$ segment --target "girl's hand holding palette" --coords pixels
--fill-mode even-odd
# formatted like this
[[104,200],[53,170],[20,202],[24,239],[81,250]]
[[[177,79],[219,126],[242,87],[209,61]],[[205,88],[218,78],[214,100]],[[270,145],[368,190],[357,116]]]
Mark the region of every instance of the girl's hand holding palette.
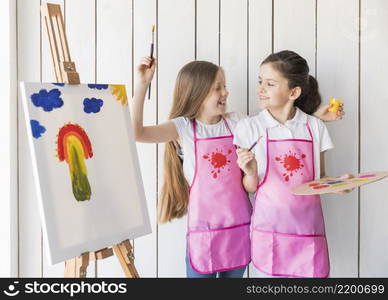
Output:
[[343,179],[338,177],[324,178],[317,180],[305,183],[297,186],[292,189],[293,194],[298,195],[310,195],[319,194],[336,193],[344,190],[348,190],[380,180],[388,176],[388,172],[369,172],[355,175],[353,178]]

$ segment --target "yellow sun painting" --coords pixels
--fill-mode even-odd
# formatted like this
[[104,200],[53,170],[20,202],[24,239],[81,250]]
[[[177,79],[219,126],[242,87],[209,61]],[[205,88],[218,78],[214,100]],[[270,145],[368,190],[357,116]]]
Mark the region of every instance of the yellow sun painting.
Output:
[[128,104],[128,100],[126,92],[125,85],[120,85],[110,84],[111,90],[112,95],[123,105],[127,105]]

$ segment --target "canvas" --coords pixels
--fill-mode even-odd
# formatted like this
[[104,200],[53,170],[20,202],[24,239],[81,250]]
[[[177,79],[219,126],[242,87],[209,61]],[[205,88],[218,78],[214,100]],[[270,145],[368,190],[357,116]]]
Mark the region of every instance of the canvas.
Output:
[[99,84],[85,84],[75,85],[52,83],[32,83],[22,82],[21,87],[29,141],[42,225],[49,263],[54,264],[77,256],[88,251],[94,251],[117,244],[126,239],[133,239],[152,232],[151,230],[134,138],[133,139],[125,85]]

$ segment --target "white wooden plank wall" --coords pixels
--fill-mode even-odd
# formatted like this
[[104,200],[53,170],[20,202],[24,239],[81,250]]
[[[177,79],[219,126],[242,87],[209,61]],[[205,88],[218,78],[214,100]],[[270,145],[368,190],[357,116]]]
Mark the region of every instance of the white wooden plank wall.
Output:
[[17,275],[17,264],[18,258],[17,237],[18,233],[17,218],[17,181],[18,177],[17,152],[17,127],[18,123],[16,118],[17,112],[17,55],[16,47],[17,43],[16,38],[16,1],[0,1],[0,19],[2,23],[0,29],[0,35],[3,40],[3,44],[0,50],[0,64],[2,67],[0,74],[0,89],[3,93],[2,109],[0,111],[0,181],[2,184],[2,200],[0,203],[0,243],[2,246],[0,252],[0,277],[13,277]]
[[[359,69],[358,62],[358,26],[359,22],[358,15],[358,1],[347,0],[318,1],[317,18],[317,78],[320,85],[322,97],[327,100],[331,97],[346,99],[346,116],[341,123],[327,124],[336,149],[326,152],[327,163],[326,168],[327,174],[341,175],[347,172],[358,173],[358,144],[359,140],[358,129],[358,73]],[[344,196],[331,195],[322,197],[329,247],[331,267],[331,276],[353,276],[358,274],[358,190]],[[344,10],[348,13],[343,14]]]
[[[195,59],[195,1],[189,0],[159,0],[157,9],[158,11],[158,67],[158,123],[167,119],[172,101],[172,95],[176,77],[179,70],[184,64]],[[171,222],[171,223],[158,226],[157,241],[158,260],[157,265],[158,277],[185,277],[186,221],[187,217]],[[158,150],[158,189],[161,190],[162,185],[164,145],[159,145]]]
[[[19,125],[18,129],[19,171],[19,191],[18,195],[19,207],[19,264],[18,268],[19,276],[24,277],[39,277],[43,276],[42,246],[41,243],[41,231],[38,208],[38,204],[34,184],[32,173],[31,157],[28,147],[27,134],[20,92],[18,89],[18,115]],[[18,21],[18,80],[33,81],[41,81],[41,43],[40,34],[41,30],[40,25],[40,0],[18,0],[17,5],[18,13],[17,17]]]
[[[153,144],[138,144],[138,150],[147,202],[150,215],[152,230],[152,234],[138,239],[135,242],[136,263],[143,277],[157,277],[157,248],[157,223],[156,216],[158,183],[157,182],[157,164],[158,158],[157,145]],[[137,1],[133,3],[134,9],[137,13],[134,17],[133,40],[143,40],[149,42],[137,43],[133,43],[134,48],[133,63],[133,72],[135,72],[141,56],[149,55],[150,50],[151,32],[152,26],[157,24],[157,1],[153,0]],[[146,125],[153,125],[157,123],[157,83],[158,75],[156,71],[151,88],[151,97],[146,99],[146,105],[144,108],[144,118],[143,120]],[[158,48],[155,44],[154,53],[154,57],[158,57]],[[158,39],[157,32],[155,32],[155,43]]]
[[[327,173],[331,175],[370,170],[388,169],[388,137],[385,129],[388,94],[382,79],[388,76],[386,68],[388,61],[388,40],[384,32],[387,24],[388,3],[383,0],[150,0],[49,0],[62,5],[71,54],[83,82],[114,83],[126,83],[128,95],[132,96],[135,80],[133,76],[140,58],[149,54],[152,24],[157,25],[155,55],[158,60],[158,68],[152,84],[151,100],[145,99],[145,124],[156,124],[166,120],[169,113],[175,80],[180,67],[192,60],[207,60],[221,65],[225,71],[227,86],[230,92],[229,109],[251,115],[258,113],[255,92],[260,62],[271,52],[286,49],[294,50],[307,59],[312,74],[317,77],[325,103],[330,96],[345,99],[346,116],[343,121],[328,125],[335,147],[327,156]],[[388,184],[384,181],[363,188],[345,196],[324,196],[323,201],[326,227],[330,250],[332,277],[388,276],[388,228],[386,220],[388,204],[384,196]],[[164,145],[137,144],[153,233],[133,241],[136,265],[142,277],[185,277],[186,217],[164,225],[158,225],[156,219],[157,195],[162,186]],[[18,275],[22,277],[51,277],[62,276],[64,263],[48,266],[46,262],[32,175],[20,94],[18,94],[18,147],[19,151],[18,206],[19,233],[18,240]],[[37,81],[55,81],[45,29],[40,22],[40,4],[47,0],[17,0],[18,80]],[[88,277],[122,277],[122,271],[114,256],[106,260],[89,264]],[[251,266],[244,276],[253,277],[255,272]]]
[[[374,0],[370,1],[362,1],[361,10],[361,30],[360,57],[361,73],[360,92],[361,96],[360,111],[360,153],[361,171],[375,169],[388,168],[388,159],[386,155],[388,148],[388,138],[386,131],[388,120],[385,113],[388,108],[388,92],[385,81],[388,75],[387,65],[388,61],[388,38],[386,32],[388,21],[386,17],[388,10],[388,2],[381,0]],[[372,186],[367,186],[361,189],[360,198],[360,272],[362,276],[372,277],[381,276],[387,276],[388,258],[386,254],[388,247],[388,230],[386,214],[388,210],[388,204],[386,200],[387,182],[380,182]]]

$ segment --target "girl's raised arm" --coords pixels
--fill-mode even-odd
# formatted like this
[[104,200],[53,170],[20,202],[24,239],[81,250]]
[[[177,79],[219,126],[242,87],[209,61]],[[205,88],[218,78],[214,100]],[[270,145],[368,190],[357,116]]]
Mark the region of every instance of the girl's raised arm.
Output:
[[134,136],[136,141],[146,143],[162,143],[177,140],[179,136],[174,123],[170,120],[159,125],[151,126],[143,126],[143,114],[144,102],[147,90],[155,72],[156,60],[149,57],[143,57],[137,69],[138,77],[133,98],[131,104],[131,118]]

